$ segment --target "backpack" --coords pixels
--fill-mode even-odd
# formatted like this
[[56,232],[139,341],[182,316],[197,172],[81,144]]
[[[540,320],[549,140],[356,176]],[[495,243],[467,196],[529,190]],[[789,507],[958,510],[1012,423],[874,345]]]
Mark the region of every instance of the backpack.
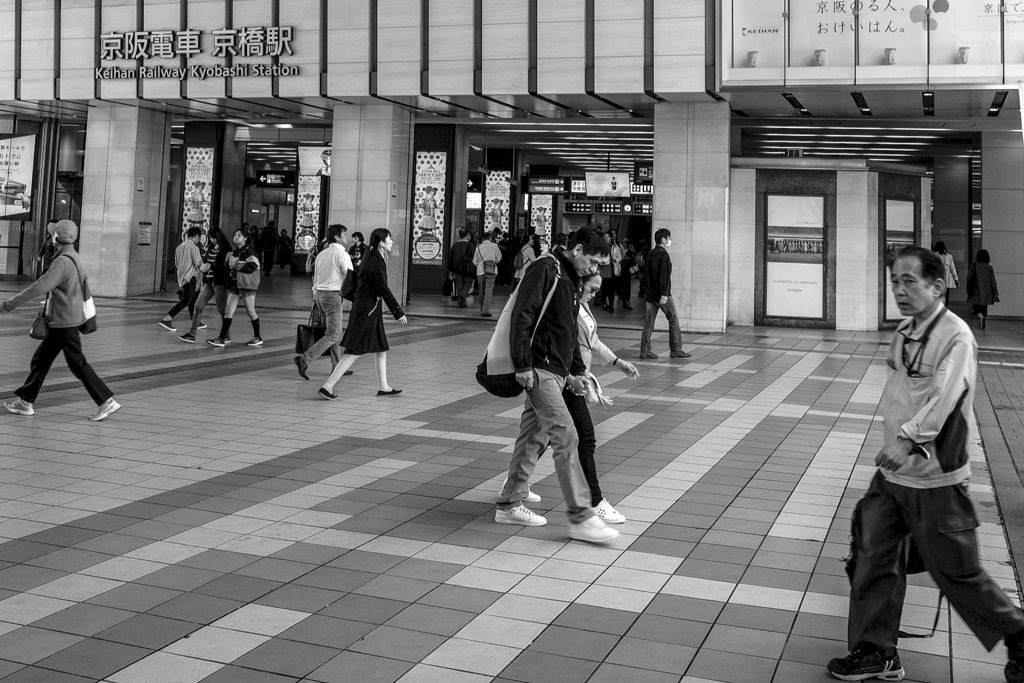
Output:
[[[520,286],[513,291],[499,317],[481,363],[477,366],[476,377],[477,381],[489,394],[503,398],[514,398],[520,395],[524,389],[516,380],[515,368],[511,356],[512,319],[518,295],[522,290]],[[550,255],[546,255],[554,260],[556,268],[556,279],[545,299],[536,321],[531,339],[531,344],[556,290],[561,274],[561,268],[558,259]]]
[[513,267],[515,271],[519,271],[523,269],[525,264],[525,261],[522,250],[521,248],[517,253],[513,263]]

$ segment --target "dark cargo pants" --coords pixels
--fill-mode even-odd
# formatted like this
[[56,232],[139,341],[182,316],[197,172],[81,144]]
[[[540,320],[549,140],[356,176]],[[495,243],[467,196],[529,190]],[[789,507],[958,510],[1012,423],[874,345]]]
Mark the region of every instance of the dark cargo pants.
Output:
[[906,579],[902,540],[911,534],[925,567],[949,602],[989,651],[1006,636],[1024,630],[1024,615],[980,566],[975,529],[978,523],[964,484],[933,489],[916,489],[889,483],[878,471],[862,501],[861,537],[851,589],[847,647],[851,650],[867,645],[883,649],[896,647],[906,588]]

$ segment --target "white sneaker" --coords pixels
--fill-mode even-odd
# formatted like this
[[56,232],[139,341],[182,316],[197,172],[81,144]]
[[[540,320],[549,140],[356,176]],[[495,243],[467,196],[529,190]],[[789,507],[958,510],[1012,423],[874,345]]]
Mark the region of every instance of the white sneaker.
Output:
[[594,515],[579,523],[569,525],[569,536],[573,539],[595,543],[604,543],[612,541],[619,536],[619,532],[609,526],[599,517]]
[[606,499],[602,499],[601,503],[597,506],[594,509],[598,516],[604,521],[609,524],[623,524],[627,519],[613,507]]
[[[523,500],[528,503],[538,503],[542,501],[542,497],[534,493],[528,488],[526,497]],[[502,485],[502,490],[503,490],[508,480],[507,475]]]
[[101,405],[93,416],[88,419],[91,421],[101,421],[115,412],[121,409],[122,406],[113,398],[110,398]]
[[546,524],[547,520],[542,516],[536,514],[524,506],[522,505],[506,511],[501,509],[497,509],[495,515],[495,522],[503,524],[518,524],[526,526],[542,526]]
[[33,404],[27,402],[20,398],[15,399],[4,403],[4,408],[8,411],[12,413],[26,416],[30,416],[34,415],[34,411]]

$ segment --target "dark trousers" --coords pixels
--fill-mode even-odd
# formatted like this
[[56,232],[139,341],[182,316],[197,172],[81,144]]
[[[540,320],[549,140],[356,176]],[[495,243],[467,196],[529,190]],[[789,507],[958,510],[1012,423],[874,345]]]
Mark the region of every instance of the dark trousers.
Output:
[[274,264],[275,250],[264,251],[262,255],[263,257],[261,262],[263,274],[270,275],[273,269]]
[[976,305],[972,305],[974,316],[979,314],[987,318],[988,312],[988,305]]
[[167,313],[167,317],[172,320],[176,315],[187,307],[190,319],[194,314],[194,308],[197,290],[197,281],[195,277],[187,282],[177,291],[178,301]]
[[989,651],[1006,636],[1024,630],[1024,615],[980,566],[975,528],[979,526],[964,484],[931,489],[916,489],[889,483],[878,471],[861,503],[862,535],[851,588],[847,646],[852,650],[865,645],[885,649],[896,647],[906,588],[903,542],[907,534],[911,535],[925,567],[949,602]]
[[603,499],[598,479],[595,459],[596,443],[596,436],[591,414],[585,397],[576,395],[569,391],[563,391],[564,400],[578,434],[578,455],[580,464],[591,493],[592,506],[596,507]]
[[623,304],[629,304],[630,302],[632,285],[632,278],[631,274],[627,268],[623,268],[623,273],[615,278],[617,294]]
[[30,404],[35,402],[41,390],[47,375],[56,357],[63,351],[68,366],[73,375],[81,381],[95,403],[99,406],[114,395],[85,359],[82,348],[80,334],[77,328],[55,328],[51,327],[47,338],[42,341],[31,359],[30,372],[25,382],[14,394]]
[[615,276],[610,274],[608,277],[602,277],[602,284],[597,297],[603,308],[614,307],[616,291],[616,280]]

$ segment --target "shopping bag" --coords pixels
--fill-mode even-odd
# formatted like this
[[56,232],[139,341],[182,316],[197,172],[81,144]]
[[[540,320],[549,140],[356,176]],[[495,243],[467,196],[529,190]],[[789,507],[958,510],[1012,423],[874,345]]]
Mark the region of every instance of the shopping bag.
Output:
[[320,314],[319,307],[314,303],[311,310],[309,323],[297,325],[295,347],[295,354],[303,354],[326,334],[326,328],[323,322],[323,316]]

